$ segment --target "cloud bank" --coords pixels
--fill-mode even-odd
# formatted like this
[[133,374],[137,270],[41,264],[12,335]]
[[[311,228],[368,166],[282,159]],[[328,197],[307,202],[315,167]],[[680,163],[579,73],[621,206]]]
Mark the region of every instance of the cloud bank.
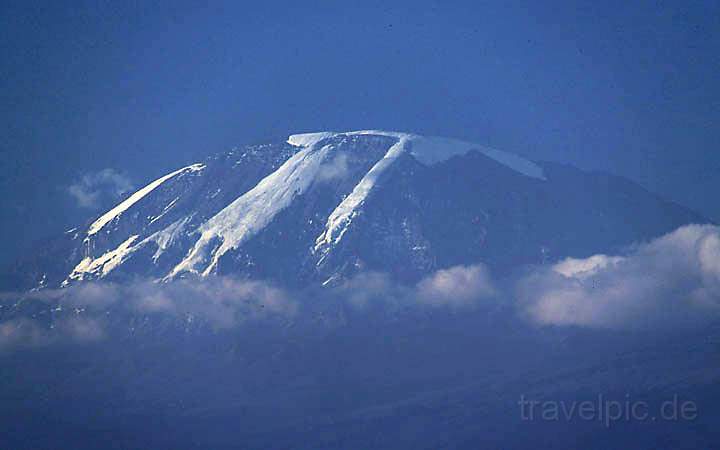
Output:
[[569,325],[605,328],[643,329],[661,327],[689,327],[720,317],[720,229],[709,225],[689,225],[647,243],[636,245],[626,254],[617,256],[597,255],[584,259],[566,259],[546,269],[536,269],[519,281],[516,292],[520,311],[532,321],[547,325]]
[[333,296],[355,307],[363,308],[373,304],[401,306],[418,306],[456,308],[469,308],[478,306],[496,297],[498,293],[487,269],[482,263],[468,266],[456,266],[437,271],[422,279],[417,284],[408,286],[395,282],[386,274],[374,272],[362,273],[343,283],[334,289]]
[[[112,321],[118,317],[159,316],[175,319],[179,323],[218,330],[232,329],[246,322],[274,318],[290,318],[298,311],[298,303],[289,297],[286,292],[267,283],[228,277],[219,277],[206,280],[182,280],[165,284],[142,280],[124,284],[101,282],[88,282],[61,289],[49,289],[19,294],[8,293],[0,294],[1,311],[8,313],[0,324],[0,351],[22,347],[36,347],[61,342],[91,342],[103,339],[108,333]],[[40,303],[45,308],[35,308]]]
[[[19,294],[8,293],[0,294],[0,312],[13,311],[0,322],[0,349],[40,346],[58,342],[93,342],[108,336],[109,322],[118,316],[153,316],[172,319],[177,323],[209,328],[218,331],[235,329],[246,323],[269,319],[292,320],[301,312],[312,314],[317,293],[304,290],[290,292],[265,282],[224,276],[204,279],[184,279],[166,283],[142,280],[121,284],[106,282],[85,282],[61,289],[47,289]],[[475,306],[495,295],[496,291],[484,266],[461,266],[439,271],[411,286],[396,283],[386,274],[364,273],[322,292],[321,296],[336,306],[347,306],[360,311],[375,305],[390,311],[395,307],[466,308]],[[37,316],[34,304],[45,304],[41,311],[50,311],[49,315]]]
[[327,306],[336,311],[346,306],[358,311],[383,311],[391,314],[401,309],[444,309],[452,311],[495,307],[541,326],[569,326],[601,329],[672,330],[699,326],[712,320],[720,320],[720,228],[708,225],[690,225],[647,243],[635,245],[622,255],[595,255],[584,259],[567,258],[549,266],[531,268],[517,279],[494,281],[484,265],[457,266],[437,271],[411,285],[398,283],[386,274],[368,272],[320,290],[287,291],[265,282],[229,277],[213,277],[206,279],[187,279],[166,283],[141,280],[127,283],[87,282],[61,289],[48,289],[20,294],[0,294],[0,350],[41,346],[60,341],[93,342],[106,338],[112,317],[120,316],[169,318],[176,324],[208,328],[218,331],[234,329],[250,322],[279,319],[281,323],[310,318]]
[[435,306],[440,306],[444,305],[454,307],[472,306],[483,300],[495,297],[497,292],[489,273],[484,265],[472,265],[470,266],[457,266],[438,271],[420,281],[415,289],[415,295],[420,302]]

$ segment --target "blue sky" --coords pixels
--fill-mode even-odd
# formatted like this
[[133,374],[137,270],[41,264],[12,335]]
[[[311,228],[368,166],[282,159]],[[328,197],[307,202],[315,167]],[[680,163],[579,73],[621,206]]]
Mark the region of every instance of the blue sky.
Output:
[[711,195],[720,189],[720,81],[720,2],[507,1],[487,2],[275,2],[126,2],[7,2],[0,5],[0,114],[4,128],[0,141],[0,224],[6,241],[0,261],[8,261],[34,240],[64,230],[93,213],[79,206],[67,189],[89,175],[111,168],[138,185],[184,164],[240,144],[282,138],[292,132],[373,128],[403,130],[470,140],[540,160],[561,161],[587,169],[604,170],[629,177],[664,196],[695,209],[712,218],[720,220],[720,204]]

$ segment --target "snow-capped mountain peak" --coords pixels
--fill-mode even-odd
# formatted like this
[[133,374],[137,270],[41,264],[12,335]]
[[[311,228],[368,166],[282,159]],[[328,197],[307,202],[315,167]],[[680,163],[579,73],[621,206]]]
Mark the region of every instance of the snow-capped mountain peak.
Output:
[[[173,171],[143,187],[87,225],[62,236],[53,257],[40,263],[36,275],[21,273],[31,287],[69,284],[100,278],[149,277],[159,280],[230,273],[273,279],[281,283],[319,283],[329,279],[338,280],[364,270],[387,272],[402,279],[415,280],[438,268],[483,262],[500,271],[519,264],[542,263],[552,257],[580,257],[662,234],[684,224],[704,221],[690,212],[660,199],[626,180],[547,163],[539,164],[513,154],[458,140],[391,131],[363,130],[359,131],[294,134],[282,142],[243,147]],[[630,206],[638,213],[633,223],[617,214]],[[594,236],[594,240],[583,240],[585,234]]]

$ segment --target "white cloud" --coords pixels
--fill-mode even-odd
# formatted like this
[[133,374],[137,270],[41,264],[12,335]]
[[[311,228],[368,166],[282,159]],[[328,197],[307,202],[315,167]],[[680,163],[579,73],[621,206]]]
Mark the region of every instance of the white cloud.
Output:
[[392,280],[387,274],[374,272],[362,273],[347,281],[333,291],[333,295],[358,308],[363,308],[372,304],[381,304],[387,306],[393,306],[462,307],[469,307],[477,305],[480,301],[495,297],[497,293],[490,276],[483,264],[467,266],[455,266],[437,271],[424,278],[414,285],[403,285]]
[[115,199],[121,195],[130,191],[134,187],[131,181],[125,176],[113,169],[108,168],[97,172],[84,175],[78,180],[67,188],[67,192],[76,202],[78,206],[82,208],[95,209],[101,206],[102,200],[108,198]]
[[315,178],[316,182],[325,182],[333,180],[345,178],[349,174],[348,159],[348,155],[340,153],[329,161],[325,162],[320,168]]
[[583,259],[567,258],[554,265],[552,269],[557,272],[567,277],[586,278],[602,270],[606,269],[609,265],[613,265],[622,261],[623,257],[612,257],[600,254]]
[[406,296],[406,289],[393,282],[387,274],[375,272],[364,272],[346,281],[340,286],[332,291],[332,296],[351,305],[356,308],[361,309],[365,308],[373,304],[378,304],[387,305],[391,303],[397,303],[398,300]]
[[457,307],[473,305],[481,300],[494,297],[497,293],[490,276],[484,265],[479,264],[468,266],[457,266],[438,271],[420,281],[416,287],[415,294],[420,302],[434,306],[445,306]]
[[51,327],[45,322],[28,318],[12,318],[0,323],[0,349],[44,345],[61,340],[80,342],[94,341],[107,336],[105,312],[111,310],[146,315],[165,315],[183,321],[191,319],[217,330],[230,329],[251,321],[270,318],[293,319],[303,306],[305,313],[311,313],[318,304],[317,297],[323,297],[325,307],[348,305],[361,310],[371,307],[385,308],[389,311],[408,308],[469,308],[498,303],[503,299],[513,298],[520,314],[536,324],[618,329],[668,329],[700,325],[705,321],[720,318],[720,229],[713,226],[687,226],[647,243],[635,245],[623,255],[596,255],[583,259],[565,259],[552,266],[534,268],[512,285],[514,296],[499,288],[484,265],[457,266],[437,271],[413,285],[400,284],[383,273],[363,273],[331,289],[289,292],[264,282],[228,277],[213,277],[206,279],[183,279],[168,283],[137,281],[126,284],[90,282],[55,290],[49,289],[22,294],[0,293],[0,300],[9,303],[20,298],[47,303],[53,308]]
[[539,324],[572,325],[605,328],[622,328],[645,329],[663,326],[674,327],[693,326],[706,320],[718,317],[720,312],[720,228],[707,225],[690,225],[647,243],[634,246],[626,255],[618,256],[597,255],[583,260],[567,259],[547,269],[539,269],[524,277],[518,285],[519,304],[523,314]]

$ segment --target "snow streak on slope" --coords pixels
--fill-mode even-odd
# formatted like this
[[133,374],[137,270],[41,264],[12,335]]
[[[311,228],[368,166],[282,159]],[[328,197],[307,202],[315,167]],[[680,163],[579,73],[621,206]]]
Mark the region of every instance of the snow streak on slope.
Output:
[[154,233],[138,245],[139,247],[149,242],[153,242],[157,245],[157,249],[152,258],[153,263],[157,263],[157,261],[162,255],[180,236],[184,230],[185,226],[192,217],[193,216],[188,216],[173,223],[164,229]]
[[178,170],[164,176],[152,182],[132,195],[109,211],[104,214],[90,225],[87,234],[89,236],[93,235],[102,229],[108,223],[120,215],[166,181],[175,176],[183,173],[194,172],[202,170],[205,166],[204,164],[194,164]]
[[73,270],[66,280],[61,284],[64,286],[68,285],[71,280],[84,280],[86,275],[90,274],[96,276],[103,277],[127,259],[127,257],[135,251],[135,248],[131,247],[132,243],[138,238],[138,235],[132,235],[115,249],[107,252],[95,259],[88,257],[84,258]]
[[402,154],[405,149],[405,145],[408,139],[408,135],[397,135],[398,141],[389,148],[385,156],[376,163],[360,181],[353,190],[335,209],[328,218],[325,231],[316,239],[315,251],[319,250],[323,245],[339,242],[357,212],[358,207],[362,204],[382,173]]
[[154,223],[164,217],[175,205],[180,198],[181,197],[177,197],[169,203],[163,210],[160,214],[154,217],[152,216],[149,217],[150,220],[149,225],[153,224]]
[[198,228],[200,237],[189,253],[165,278],[170,278],[183,272],[199,273],[205,277],[216,268],[220,257],[230,250],[234,249],[261,230],[281,211],[291,204],[294,198],[303,193],[314,181],[327,155],[334,148],[330,144],[317,149],[317,144],[322,137],[306,141],[309,146],[290,157],[282,166],[259,182],[255,187],[238,198]]

